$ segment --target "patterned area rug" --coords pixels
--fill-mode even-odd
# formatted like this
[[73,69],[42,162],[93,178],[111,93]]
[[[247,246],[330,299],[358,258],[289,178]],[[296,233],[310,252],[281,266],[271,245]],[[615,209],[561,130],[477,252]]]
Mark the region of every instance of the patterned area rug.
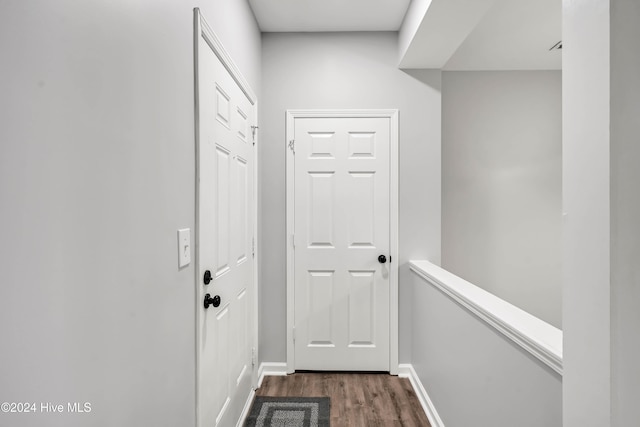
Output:
[[250,413],[245,422],[244,427],[330,427],[330,397],[272,397],[256,396],[252,405]]

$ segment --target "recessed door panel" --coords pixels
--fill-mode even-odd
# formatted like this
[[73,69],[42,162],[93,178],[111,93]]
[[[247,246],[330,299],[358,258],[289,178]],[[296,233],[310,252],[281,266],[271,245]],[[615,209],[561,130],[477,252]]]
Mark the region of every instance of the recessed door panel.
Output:
[[309,297],[307,301],[309,315],[307,336],[309,346],[323,347],[334,346],[333,333],[334,328],[332,312],[333,308],[334,288],[335,284],[333,271],[309,271],[308,280]]
[[335,135],[333,132],[324,133],[320,132],[313,133],[309,133],[310,143],[311,145],[309,153],[309,158],[322,159],[334,159],[335,157],[336,144]]
[[[216,409],[216,419],[219,420],[224,414],[230,393],[229,387],[230,371],[230,357],[229,353],[230,349],[228,345],[221,345],[216,347],[215,351],[216,355],[216,364],[219,369],[219,378],[216,385],[217,391],[217,395],[213,404]],[[228,306],[216,313],[214,325],[216,341],[220,343],[229,343],[230,334],[229,309]]]
[[309,241],[308,245],[311,247],[333,247],[334,235],[334,210],[335,174],[332,172],[308,172],[308,194],[309,200],[308,211]]
[[216,166],[217,174],[215,184],[216,194],[217,198],[216,203],[216,228],[215,233],[217,237],[217,268],[216,272],[218,276],[229,270],[230,252],[230,187],[230,159],[229,151],[222,147],[216,146]]
[[223,89],[216,85],[216,95],[215,93],[216,101],[216,119],[227,128],[231,127],[230,126],[230,101],[229,97],[223,90]]
[[233,317],[235,332],[232,339],[235,344],[232,347],[236,356],[233,362],[233,366],[231,379],[234,381],[236,387],[241,381],[247,368],[248,355],[246,354],[249,347],[248,342],[247,330],[248,326],[247,322],[248,316],[248,304],[247,289],[243,288],[237,296],[235,303]]
[[238,137],[242,142],[247,143],[248,139],[248,121],[246,113],[239,108],[237,108],[237,122],[238,126],[237,133]]
[[236,163],[236,176],[237,182],[235,215],[233,219],[236,232],[233,241],[235,249],[234,256],[238,265],[247,259],[248,245],[248,203],[250,195],[249,192],[248,169],[246,160],[237,156]]
[[375,216],[377,215],[375,203],[376,192],[375,191],[375,172],[349,172],[348,178],[346,183],[350,197],[345,202],[347,206],[346,213],[348,216],[348,244],[350,248],[356,248],[360,247],[375,248]]
[[350,132],[348,138],[349,158],[353,159],[358,158],[375,158],[375,132]]
[[349,294],[348,335],[349,333],[348,342],[350,347],[361,346],[373,346],[375,338],[374,321],[373,317],[376,311],[375,271],[349,271]]

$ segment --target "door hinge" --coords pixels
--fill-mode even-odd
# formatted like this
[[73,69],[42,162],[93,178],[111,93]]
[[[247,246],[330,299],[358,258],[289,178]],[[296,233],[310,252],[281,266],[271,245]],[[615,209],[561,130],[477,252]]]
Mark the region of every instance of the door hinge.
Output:
[[290,140],[288,146],[289,144],[289,147],[295,156],[295,140]]
[[254,368],[256,364],[256,351],[255,347],[253,347],[251,353],[251,363]]
[[254,147],[256,144],[256,136],[257,130],[260,127],[252,125],[251,127],[252,131],[252,140]]
[[295,234],[292,234],[291,237],[291,241],[293,249],[295,249]]
[[294,343],[296,340],[296,330],[295,325],[292,329],[292,336]]
[[255,258],[255,238],[252,238],[252,257]]

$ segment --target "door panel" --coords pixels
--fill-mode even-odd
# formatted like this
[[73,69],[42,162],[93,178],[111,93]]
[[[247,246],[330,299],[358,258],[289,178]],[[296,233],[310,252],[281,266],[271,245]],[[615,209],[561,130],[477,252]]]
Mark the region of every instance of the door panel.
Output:
[[376,313],[375,282],[375,271],[349,271],[349,317],[348,346],[370,346],[375,345],[375,331],[373,328],[375,321],[374,317]]
[[308,188],[309,200],[307,212],[308,236],[308,243],[309,247],[319,247],[334,248],[334,213],[335,189],[335,173],[332,171],[328,172],[308,172]]
[[312,347],[317,346],[335,346],[336,341],[334,325],[331,320],[333,316],[331,311],[335,290],[335,271],[308,271],[308,295],[306,309],[309,315],[307,334],[308,345]]
[[378,255],[390,252],[390,202],[389,184],[390,118],[295,118],[294,217],[295,369],[328,370],[389,370],[390,346],[389,271],[387,265],[378,263]]
[[375,227],[375,204],[376,196],[375,192],[376,178],[375,172],[349,172],[346,184],[346,190],[350,196],[346,201],[346,212],[348,216],[348,242],[349,248],[360,247],[375,248],[374,225]]
[[[220,426],[235,425],[251,392],[251,381],[253,374],[252,356],[253,294],[253,262],[252,247],[254,216],[253,146],[249,129],[255,116],[252,104],[204,38],[200,36],[198,50],[198,154],[198,278],[198,417],[199,426]],[[205,309],[203,303],[206,293],[220,297],[220,306]],[[202,280],[206,269],[212,272],[213,280],[206,286]]]

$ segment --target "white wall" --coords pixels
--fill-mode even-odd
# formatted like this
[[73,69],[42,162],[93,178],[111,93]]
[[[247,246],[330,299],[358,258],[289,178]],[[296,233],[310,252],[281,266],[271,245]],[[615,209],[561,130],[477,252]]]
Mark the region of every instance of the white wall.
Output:
[[475,315],[471,313],[417,274],[412,273],[410,284],[412,294],[413,316],[416,326],[413,330],[412,339],[414,343],[411,360],[415,370],[446,427],[492,426],[499,427],[562,427],[562,378],[557,373]]
[[399,32],[399,66],[404,69],[443,69],[449,60],[481,21],[496,0],[413,0],[408,9]]
[[563,209],[566,214],[563,226],[563,321],[564,343],[563,402],[564,427],[593,426],[610,426],[611,408],[610,368],[611,364],[610,334],[611,306],[610,271],[610,110],[609,33],[609,1],[593,0],[576,1],[563,0]]
[[178,271],[176,229],[194,226],[195,164],[193,62],[193,6],[199,6],[257,92],[260,88],[260,35],[248,5],[242,1],[215,0],[194,2],[137,0],[97,0],[89,2],[3,0],[0,4],[0,109],[3,119],[0,129],[0,221],[4,226],[0,248],[0,330],[1,336],[0,401],[37,402],[62,403],[91,402],[92,412],[84,415],[0,414],[0,425],[20,426],[194,426],[195,422],[195,310],[201,306],[195,299],[193,265]]
[[397,33],[352,33],[306,34],[263,34],[263,94],[261,106],[260,177],[261,247],[260,332],[260,357],[263,362],[286,362],[285,209],[285,113],[286,109],[341,108],[398,108],[400,125],[400,299],[400,361],[409,361],[411,320],[410,299],[406,286],[409,272],[405,262],[409,259],[428,259],[438,264],[440,256],[440,71],[414,71],[407,73],[397,69]]
[[561,71],[501,71],[475,72],[444,72],[442,90],[442,175],[443,179],[442,232],[442,267],[557,327],[561,327],[561,222],[562,172]]
[[618,427],[630,426],[638,423],[640,412],[638,401],[640,394],[640,369],[637,364],[640,359],[640,335],[638,331],[640,319],[640,192],[637,187],[640,182],[640,140],[640,50],[637,42],[640,38],[640,4],[635,0],[616,0],[611,2],[610,18],[611,38],[611,183],[611,290],[612,330],[611,334],[612,348],[612,425]]

